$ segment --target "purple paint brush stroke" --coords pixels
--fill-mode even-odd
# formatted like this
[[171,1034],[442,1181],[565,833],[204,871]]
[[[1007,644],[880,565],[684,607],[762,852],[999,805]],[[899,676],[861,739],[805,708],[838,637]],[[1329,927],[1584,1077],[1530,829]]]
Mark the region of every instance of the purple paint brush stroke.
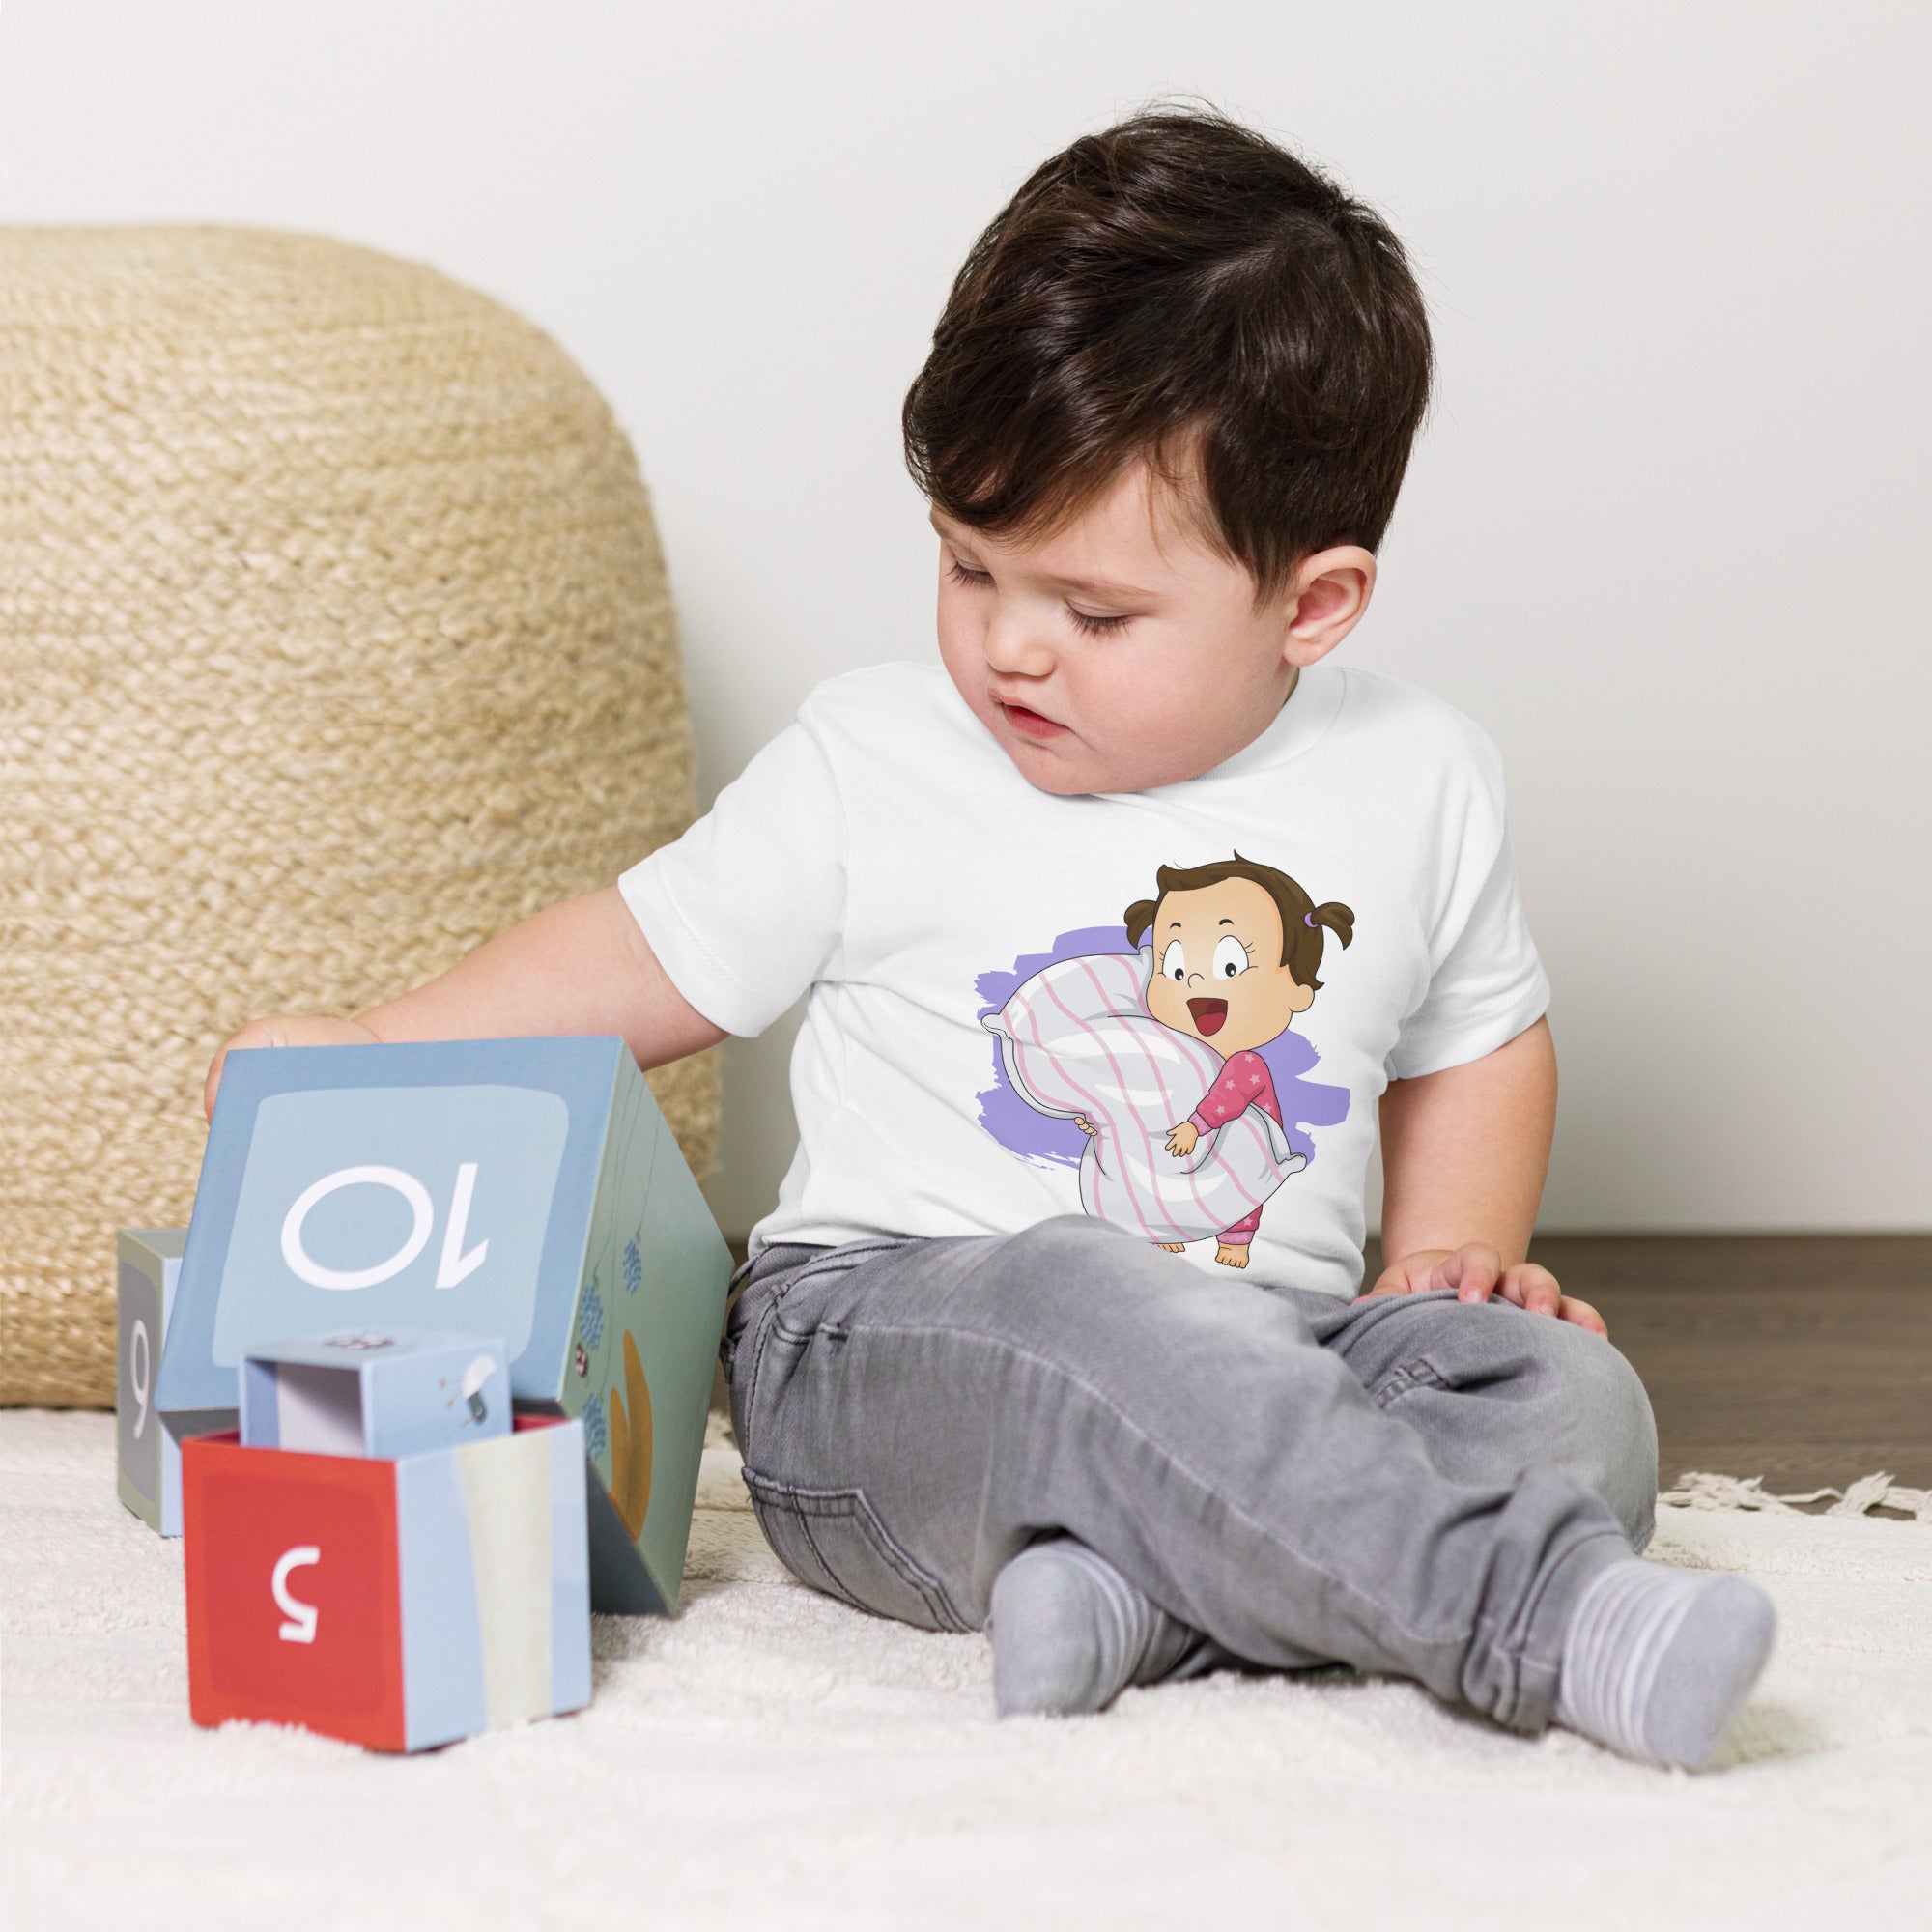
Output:
[[[1312,1162],[1316,1149],[1307,1128],[1340,1123],[1349,1115],[1350,1090],[1302,1077],[1319,1064],[1320,1055],[1306,1037],[1291,1030],[1258,1049],[1270,1069],[1291,1149]],[[1007,1076],[998,1037],[989,1034],[996,1084],[979,1094],[980,1124],[1001,1144],[1027,1160],[1078,1167],[1086,1138],[1070,1121],[1038,1113],[1021,1097]],[[1134,954],[1122,924],[1075,929],[1058,936],[1050,952],[1020,956],[1009,971],[991,970],[978,977],[975,987],[983,1002],[980,1018],[997,1014],[1024,982],[1048,966],[1069,958],[1101,953]]]

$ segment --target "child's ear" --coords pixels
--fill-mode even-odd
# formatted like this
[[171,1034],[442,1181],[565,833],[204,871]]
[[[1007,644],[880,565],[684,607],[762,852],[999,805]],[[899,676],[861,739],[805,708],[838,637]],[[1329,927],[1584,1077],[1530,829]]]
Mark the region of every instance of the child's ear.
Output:
[[1375,556],[1359,545],[1339,545],[1310,555],[1301,561],[1283,595],[1283,661],[1299,668],[1312,666],[1336,648],[1358,623],[1369,606],[1378,574]]

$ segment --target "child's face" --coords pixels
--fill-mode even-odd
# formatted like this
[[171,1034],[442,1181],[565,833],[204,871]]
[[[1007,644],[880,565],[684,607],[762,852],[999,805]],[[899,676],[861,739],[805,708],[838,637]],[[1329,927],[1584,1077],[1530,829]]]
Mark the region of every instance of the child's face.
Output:
[[932,521],[942,540],[937,633],[942,660],[963,698],[1031,783],[1063,794],[1141,790],[1196,777],[1232,756],[1264,730],[1291,691],[1296,672],[1338,644],[1361,614],[1374,584],[1375,559],[1358,546],[1339,546],[1307,558],[1280,593],[1257,604],[1253,577],[1204,540],[1169,488],[1154,486],[1146,466],[1135,466],[1087,510],[1057,531],[1027,541],[976,532],[934,511]]
[[1314,1000],[1313,990],[1296,982],[1283,959],[1283,929],[1279,911],[1267,891],[1252,880],[1234,878],[1211,887],[1168,893],[1161,900],[1147,938],[1153,953],[1153,973],[1146,995],[1151,1015],[1172,1029],[1203,1039],[1224,1058],[1278,1037]]

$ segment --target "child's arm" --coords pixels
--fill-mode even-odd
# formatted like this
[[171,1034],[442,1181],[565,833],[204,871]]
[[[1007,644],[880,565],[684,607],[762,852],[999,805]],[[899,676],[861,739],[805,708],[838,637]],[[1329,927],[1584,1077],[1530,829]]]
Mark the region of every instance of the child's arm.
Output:
[[1550,1314],[1604,1334],[1605,1325],[1588,1303],[1564,1295],[1548,1271],[1523,1261],[1545,1180],[1554,1123],[1557,1085],[1556,1061],[1547,1021],[1540,1019],[1517,1038],[1476,1062],[1391,1084],[1381,1099],[1380,1122],[1385,1180],[1382,1243],[1388,1263],[1370,1293],[1396,1294],[1454,1288],[1463,1301],[1482,1301],[1493,1293],[1533,1312]]
[[726,1036],[683,1000],[660,965],[616,886],[543,910],[491,940],[435,980],[353,1020],[313,1016],[273,1016],[250,1021],[225,1043],[211,1065],[205,1088],[205,1108],[212,1115],[225,1056],[233,1048],[551,1035],[621,1034],[641,1067],[658,1065],[711,1046]]

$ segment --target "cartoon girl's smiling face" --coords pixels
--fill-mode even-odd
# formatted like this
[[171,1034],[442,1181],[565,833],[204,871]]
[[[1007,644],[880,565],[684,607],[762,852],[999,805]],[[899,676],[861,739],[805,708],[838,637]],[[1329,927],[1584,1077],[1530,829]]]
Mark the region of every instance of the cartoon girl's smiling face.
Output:
[[1270,893],[1253,880],[1236,877],[1201,889],[1170,892],[1161,898],[1147,936],[1154,960],[1146,999],[1151,1015],[1171,1029],[1202,1039],[1224,1059],[1277,1037],[1314,1002],[1314,990],[1297,982],[1283,958],[1285,948],[1281,915]]

